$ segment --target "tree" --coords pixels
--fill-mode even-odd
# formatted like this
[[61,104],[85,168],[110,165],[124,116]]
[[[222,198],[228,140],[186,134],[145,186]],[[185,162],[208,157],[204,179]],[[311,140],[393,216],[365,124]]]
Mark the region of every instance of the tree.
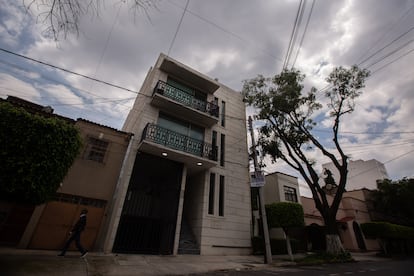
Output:
[[46,118],[39,115],[33,115],[21,108],[17,108],[6,102],[0,102],[0,146],[1,144],[0,157],[2,164],[0,167],[0,199],[17,202],[40,204],[45,202],[55,195],[56,191],[80,150],[81,144],[81,140],[79,132],[72,123],[54,117]]
[[[98,17],[102,6],[101,0],[23,0],[23,4],[27,11],[32,11],[37,9],[37,21],[40,22],[46,26],[44,30],[44,35],[48,37],[52,37],[55,41],[59,40],[62,35],[65,39],[69,33],[74,33],[78,36],[80,31],[79,27],[81,18],[84,16]],[[119,0],[117,4],[127,3],[129,4],[129,8],[134,11],[134,16],[138,10],[143,10],[148,16],[147,11],[148,8],[155,6],[155,0]]]
[[293,227],[299,227],[304,225],[304,215],[303,208],[300,204],[291,202],[279,202],[266,205],[266,212],[268,223],[268,228],[282,228],[285,234],[286,238],[287,251],[292,261],[293,261],[293,257],[289,235],[289,229]]
[[394,223],[414,227],[414,207],[412,203],[414,196],[414,179],[404,178],[400,180],[394,181],[387,179],[378,182],[378,189],[373,191],[370,198],[373,204],[374,210],[376,213],[380,215],[381,219]]
[[[280,159],[299,172],[310,188],[316,206],[324,220],[327,233],[326,237],[327,253],[338,254],[344,251],[340,240],[336,223],[336,216],[341,199],[344,192],[347,179],[348,156],[344,153],[339,141],[340,122],[344,115],[353,112],[355,105],[354,101],[361,93],[365,79],[370,73],[366,70],[354,66],[348,69],[341,67],[335,68],[326,80],[331,86],[324,94],[328,101],[327,107],[329,111],[329,117],[332,121],[332,144],[324,145],[312,131],[320,122],[314,119],[315,112],[322,108],[322,104],[316,100],[317,89],[313,88],[306,95],[302,95],[304,75],[296,70],[283,70],[280,74],[270,78],[266,78],[261,75],[253,79],[245,80],[243,86],[243,95],[246,103],[256,109],[258,113],[255,118],[262,121],[263,125],[259,130],[258,144],[261,148],[263,153],[270,156],[273,162]],[[314,150],[318,150],[325,156],[329,158],[337,169],[340,175],[333,201],[329,203],[319,175],[314,167],[316,163],[309,154]]]

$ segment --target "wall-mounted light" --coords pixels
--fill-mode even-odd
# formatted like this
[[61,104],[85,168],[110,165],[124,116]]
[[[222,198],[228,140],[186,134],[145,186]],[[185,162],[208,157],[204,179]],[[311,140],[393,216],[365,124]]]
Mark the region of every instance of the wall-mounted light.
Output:
[[198,161],[197,166],[202,166],[203,165],[200,161],[199,163]]
[[167,156],[169,155],[165,152],[162,152],[162,156],[166,157]]

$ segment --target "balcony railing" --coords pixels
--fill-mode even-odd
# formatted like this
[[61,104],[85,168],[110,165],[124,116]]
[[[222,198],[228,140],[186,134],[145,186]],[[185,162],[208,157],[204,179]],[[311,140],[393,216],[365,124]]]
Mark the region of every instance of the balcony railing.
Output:
[[213,102],[207,102],[196,98],[192,95],[180,89],[173,86],[162,81],[158,81],[158,82],[154,90],[154,92],[162,95],[187,106],[208,114],[217,118],[219,117],[219,109],[218,105]]
[[163,145],[169,148],[178,150],[215,161],[217,161],[217,147],[203,141],[195,139],[185,135],[176,132],[166,128],[161,127],[157,125],[148,123],[144,129],[143,133],[142,140],[150,141],[158,144]]

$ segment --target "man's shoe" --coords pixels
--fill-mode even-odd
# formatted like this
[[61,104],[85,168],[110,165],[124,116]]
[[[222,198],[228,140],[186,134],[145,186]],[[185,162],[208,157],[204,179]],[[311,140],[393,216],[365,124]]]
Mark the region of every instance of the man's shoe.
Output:
[[61,253],[56,256],[64,257],[66,255],[62,253]]
[[88,253],[88,251],[86,251],[81,255],[81,258],[87,257],[86,256]]

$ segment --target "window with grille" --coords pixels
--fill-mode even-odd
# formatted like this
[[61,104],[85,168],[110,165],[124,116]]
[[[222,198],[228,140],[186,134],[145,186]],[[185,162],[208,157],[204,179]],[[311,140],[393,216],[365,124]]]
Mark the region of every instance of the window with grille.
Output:
[[91,137],[89,137],[87,146],[85,154],[85,159],[90,160],[92,160],[98,162],[103,163],[105,155],[106,154],[109,143],[109,142],[99,139]]
[[297,197],[296,189],[291,187],[285,186],[284,185],[285,200],[287,201],[294,202],[298,202]]

